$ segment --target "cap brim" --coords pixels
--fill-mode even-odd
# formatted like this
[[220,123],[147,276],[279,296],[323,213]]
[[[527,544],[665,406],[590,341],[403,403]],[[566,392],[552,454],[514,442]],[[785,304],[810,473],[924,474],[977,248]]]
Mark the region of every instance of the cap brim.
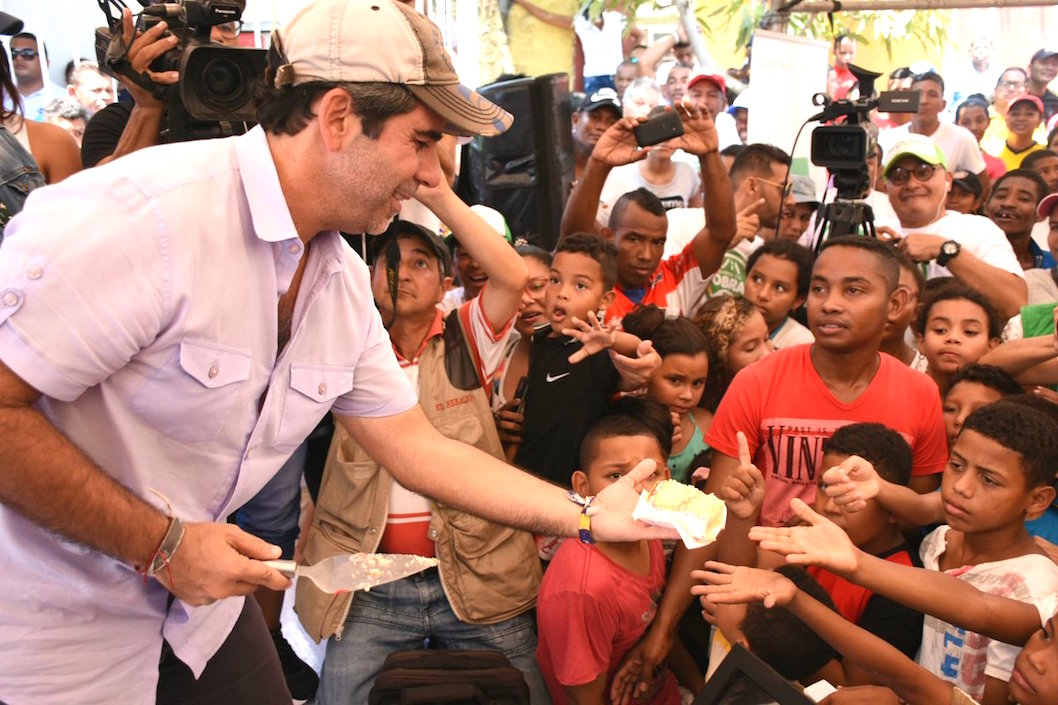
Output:
[[513,124],[513,116],[479,94],[460,84],[450,85],[406,85],[420,101],[440,115],[445,121],[444,132],[460,136],[494,136],[505,132]]
[[1050,194],[1040,201],[1037,208],[1037,216],[1040,218],[1048,218],[1055,205],[1058,204],[1058,193],[1054,194]]

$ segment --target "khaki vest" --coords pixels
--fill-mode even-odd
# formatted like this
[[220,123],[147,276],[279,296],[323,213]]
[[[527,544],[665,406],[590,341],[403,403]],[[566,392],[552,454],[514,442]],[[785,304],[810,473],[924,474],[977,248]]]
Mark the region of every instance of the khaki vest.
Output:
[[[542,573],[533,538],[528,532],[512,529],[432,501],[429,537],[435,541],[442,586],[455,615],[463,622],[487,625],[511,618],[533,607]],[[392,478],[338,425],[333,438],[323,474],[314,520],[309,532],[304,554],[306,563],[312,564],[337,553],[376,552],[385,527]],[[448,332],[430,341],[419,360],[420,405],[431,423],[444,436],[467,443],[502,460],[503,454],[487,397],[478,381],[475,389],[462,389],[452,384],[445,361],[445,339],[452,340]],[[302,580],[297,583],[295,609],[308,634],[318,642],[333,635],[339,638],[353,598],[349,593],[332,595],[318,590],[311,581]],[[447,325],[461,328],[452,316]]]

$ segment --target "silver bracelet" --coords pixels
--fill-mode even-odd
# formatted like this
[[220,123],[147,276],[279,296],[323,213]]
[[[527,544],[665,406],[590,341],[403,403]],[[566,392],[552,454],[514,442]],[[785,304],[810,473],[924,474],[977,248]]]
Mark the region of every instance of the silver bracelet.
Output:
[[161,570],[168,566],[179,547],[185,534],[185,526],[178,516],[172,515],[169,527],[166,534],[152,557],[151,562],[145,573],[146,577],[151,577]]

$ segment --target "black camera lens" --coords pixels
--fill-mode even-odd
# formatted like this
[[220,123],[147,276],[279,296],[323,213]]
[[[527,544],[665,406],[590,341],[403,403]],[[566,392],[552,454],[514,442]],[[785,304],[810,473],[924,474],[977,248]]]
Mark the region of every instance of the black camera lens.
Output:
[[241,68],[237,63],[226,58],[216,58],[205,64],[202,71],[201,80],[206,93],[218,100],[223,101],[230,100],[232,96],[240,93],[240,88],[248,83],[242,72]]

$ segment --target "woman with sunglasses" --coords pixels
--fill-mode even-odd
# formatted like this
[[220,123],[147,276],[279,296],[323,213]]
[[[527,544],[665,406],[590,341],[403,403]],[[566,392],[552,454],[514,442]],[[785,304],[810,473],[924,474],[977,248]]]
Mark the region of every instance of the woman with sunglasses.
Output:
[[913,261],[923,264],[927,279],[950,276],[979,291],[1006,317],[1015,316],[1027,302],[1027,289],[1023,273],[1017,258],[1003,232],[988,218],[945,210],[946,198],[952,181],[943,152],[929,137],[913,134],[892,147],[883,172],[890,203],[898,221],[877,227],[879,237],[891,238]]

